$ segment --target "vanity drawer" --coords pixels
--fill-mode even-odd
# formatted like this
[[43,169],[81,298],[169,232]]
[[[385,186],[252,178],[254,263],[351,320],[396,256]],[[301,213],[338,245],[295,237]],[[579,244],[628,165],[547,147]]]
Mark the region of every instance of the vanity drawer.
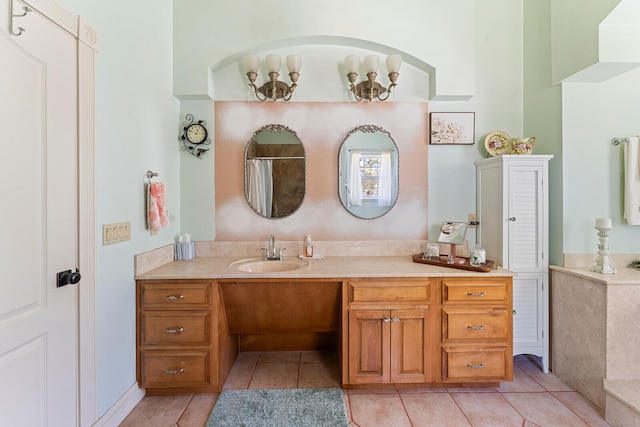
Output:
[[442,355],[443,371],[442,373],[443,381],[454,382],[487,381],[511,380],[507,364],[508,360],[507,355],[507,350],[504,346],[494,348],[470,349],[463,349],[445,348]]
[[163,351],[143,351],[141,357],[141,387],[179,387],[204,386],[210,384],[210,356],[209,351],[181,351],[177,352]]
[[185,311],[178,312],[164,311],[146,311],[141,314],[141,345],[170,345],[175,344],[186,345],[209,345],[210,339],[210,331],[211,317],[209,312],[203,311],[195,311],[191,312]]
[[504,339],[508,338],[508,312],[504,309],[495,309],[491,308],[483,309],[445,307],[442,311],[442,328],[443,340],[488,339]]
[[443,303],[470,303],[485,304],[489,303],[494,304],[507,304],[510,298],[508,287],[508,279],[500,279],[482,280],[474,279],[466,280],[456,279],[454,280],[442,279],[442,299]]
[[430,301],[431,289],[431,281],[399,281],[395,282],[389,281],[349,281],[349,303],[356,305],[392,304],[409,305],[428,305]]
[[211,305],[212,295],[211,297],[212,287],[210,282],[167,282],[157,283],[145,281],[140,283],[140,305],[142,309],[178,309],[201,308],[207,308]]

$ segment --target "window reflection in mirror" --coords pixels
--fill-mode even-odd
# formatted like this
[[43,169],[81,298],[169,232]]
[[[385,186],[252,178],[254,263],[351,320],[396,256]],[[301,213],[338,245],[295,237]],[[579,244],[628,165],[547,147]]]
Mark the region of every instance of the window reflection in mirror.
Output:
[[282,218],[292,215],[300,206],[305,196],[306,182],[306,164],[304,147],[294,131],[282,125],[272,124],[259,129],[255,132],[245,148],[245,196],[250,207],[258,214],[266,218]]
[[356,128],[349,133],[342,144],[339,154],[339,169],[338,190],[342,205],[354,216],[365,219],[377,218],[389,212],[394,206],[398,196],[399,181],[398,152],[397,146],[387,131],[377,126],[371,125],[364,125]]

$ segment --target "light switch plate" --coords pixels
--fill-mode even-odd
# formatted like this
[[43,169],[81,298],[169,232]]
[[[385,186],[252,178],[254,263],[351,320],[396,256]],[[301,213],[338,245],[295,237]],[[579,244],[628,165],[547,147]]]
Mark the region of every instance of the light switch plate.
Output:
[[472,224],[475,223],[477,221],[476,214],[474,214],[470,213],[469,215],[468,213],[468,221],[469,223],[468,228],[476,228],[476,224]]
[[103,246],[121,242],[126,241],[131,239],[131,225],[130,220],[126,222],[115,223],[109,224],[103,224],[102,228],[103,234]]

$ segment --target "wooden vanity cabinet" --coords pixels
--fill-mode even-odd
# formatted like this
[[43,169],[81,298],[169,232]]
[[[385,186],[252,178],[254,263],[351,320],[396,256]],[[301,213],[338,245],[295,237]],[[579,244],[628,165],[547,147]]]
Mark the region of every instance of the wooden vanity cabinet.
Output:
[[227,332],[216,281],[202,280],[186,280],[152,281],[144,280],[137,283],[137,377],[140,387],[146,388],[148,394],[200,393],[220,391],[223,383],[235,357],[233,353],[234,344]]
[[437,329],[433,303],[432,281],[428,279],[399,280],[395,279],[373,280],[349,280],[344,286],[347,317],[343,328],[343,343],[345,338],[349,342],[342,344],[347,350],[347,361],[343,366],[343,384],[356,385],[365,384],[424,383],[432,382],[434,378],[436,353],[434,352]]
[[439,280],[441,295],[441,345],[442,381],[446,383],[511,381],[513,376],[512,313],[512,289],[511,278],[444,278]]
[[297,279],[137,280],[137,377],[140,387],[146,388],[148,394],[208,393],[221,391],[240,349],[260,351],[275,350],[336,349],[340,358],[341,383],[346,388],[395,386],[438,387],[469,383],[490,384],[512,380],[513,327],[512,308],[512,279],[508,276],[473,276],[401,278]]

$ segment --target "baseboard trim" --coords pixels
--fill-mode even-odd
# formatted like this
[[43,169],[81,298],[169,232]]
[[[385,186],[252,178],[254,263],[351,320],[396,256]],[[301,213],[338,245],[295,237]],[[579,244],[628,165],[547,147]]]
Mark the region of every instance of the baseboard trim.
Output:
[[145,389],[140,388],[136,381],[111,407],[108,411],[93,424],[93,427],[118,427],[119,425],[133,409],[142,399],[146,393]]

